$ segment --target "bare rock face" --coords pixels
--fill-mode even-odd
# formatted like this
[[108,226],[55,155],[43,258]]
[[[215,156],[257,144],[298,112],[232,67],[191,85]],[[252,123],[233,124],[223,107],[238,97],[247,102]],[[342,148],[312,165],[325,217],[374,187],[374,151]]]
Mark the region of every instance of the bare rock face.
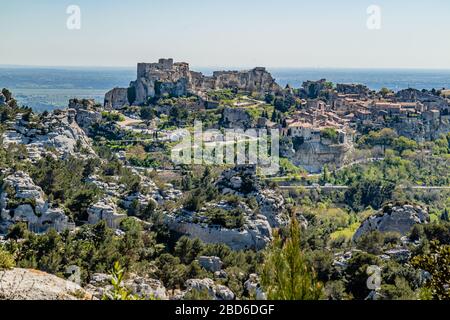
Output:
[[219,257],[211,256],[213,257],[205,256],[200,256],[198,259],[199,264],[208,271],[213,272],[221,271],[223,263]]
[[397,232],[405,236],[412,228],[416,224],[424,224],[429,222],[429,215],[427,211],[419,206],[408,205],[398,206],[389,205],[375,215],[369,217],[363,222],[356,232],[353,238],[355,240],[359,239],[362,235],[373,231],[388,232]]
[[264,67],[257,67],[247,71],[217,71],[213,73],[213,78],[215,81],[215,89],[236,88],[240,90],[252,92],[271,92],[275,91],[280,90],[280,87],[276,84],[275,80],[271,75]]
[[75,121],[86,133],[90,133],[91,129],[93,125],[102,121],[102,117],[101,112],[98,111],[96,107],[95,100],[89,99],[81,99],[83,100],[75,99],[71,99],[67,108],[75,110],[76,115],[75,116]]
[[91,205],[87,210],[89,216],[88,221],[89,224],[95,224],[102,220],[106,222],[107,226],[111,228],[117,228],[122,220],[128,216],[126,214],[122,214],[118,213],[117,207],[109,197],[104,199],[100,200],[96,203]]
[[223,171],[221,176],[216,183],[218,190],[225,195],[236,195],[240,197],[253,197],[256,199],[257,207],[252,209],[243,201],[211,203],[207,206],[230,211],[237,209],[242,211],[244,219],[243,225],[239,228],[231,229],[218,225],[214,225],[208,224],[208,219],[203,214],[204,208],[196,212],[190,212],[186,210],[176,210],[172,213],[166,216],[166,223],[170,229],[184,235],[194,238],[198,238],[207,243],[224,243],[234,250],[244,250],[249,249],[260,250],[265,248],[272,238],[272,228],[276,227],[280,227],[287,224],[289,220],[284,211],[284,198],[273,190],[267,189],[262,189],[260,182],[256,174],[256,167],[253,165],[240,165],[233,168]]
[[92,300],[93,296],[86,291],[77,284],[73,282],[65,280],[53,275],[40,271],[29,269],[18,269],[0,271],[0,300]]
[[221,122],[224,127],[229,128],[241,128],[245,129],[250,128],[254,126],[255,122],[245,108],[233,108],[225,107],[223,111]]
[[247,220],[243,228],[239,229],[229,229],[216,226],[211,226],[190,221],[186,217],[169,215],[166,222],[169,228],[170,229],[184,235],[194,238],[198,238],[206,243],[222,243],[227,245],[234,250],[245,250],[249,249],[260,250],[266,247],[272,238],[272,229],[266,218],[261,215]]
[[281,140],[280,147],[280,152],[283,157],[287,157],[294,165],[302,167],[310,173],[320,173],[324,166],[339,168],[339,167],[343,166],[349,154],[353,147],[352,143],[349,142],[345,143],[331,143],[325,139],[319,139],[304,142],[294,150],[292,139],[286,137]]
[[203,279],[191,279],[187,280],[185,284],[187,288],[186,294],[192,291],[196,291],[200,293],[206,292],[212,300],[235,300],[235,295],[227,286],[215,284],[213,280],[208,278]]
[[106,93],[105,97],[104,106],[109,109],[120,109],[127,105],[129,105],[128,96],[128,89],[126,88],[115,88]]

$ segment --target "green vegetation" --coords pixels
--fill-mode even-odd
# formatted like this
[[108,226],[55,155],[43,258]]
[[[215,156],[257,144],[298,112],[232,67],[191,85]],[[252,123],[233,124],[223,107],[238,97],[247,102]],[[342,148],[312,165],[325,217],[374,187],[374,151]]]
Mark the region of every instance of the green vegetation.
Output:
[[266,253],[265,260],[262,270],[261,284],[269,300],[319,300],[323,295],[322,284],[316,280],[315,272],[308,264],[304,254],[301,249],[300,227],[296,219],[292,218],[289,230],[289,235],[284,242],[279,234],[275,233],[274,240]]
[[442,245],[437,241],[431,242],[431,247],[429,253],[417,256],[412,259],[412,265],[430,273],[431,278],[422,292],[422,298],[426,297],[439,300],[450,300],[450,294],[449,289],[450,283],[450,273],[449,269],[450,263],[450,245]]
[[125,118],[121,113],[117,112],[111,112],[103,111],[102,114],[103,119],[107,121],[112,121],[121,122],[125,120]]
[[3,250],[0,246],[0,271],[7,269],[6,270],[13,268],[15,265],[14,257],[7,251]]
[[325,129],[321,131],[321,137],[324,139],[328,139],[332,141],[333,143],[337,143],[338,141],[338,133],[336,129],[332,128],[325,128]]

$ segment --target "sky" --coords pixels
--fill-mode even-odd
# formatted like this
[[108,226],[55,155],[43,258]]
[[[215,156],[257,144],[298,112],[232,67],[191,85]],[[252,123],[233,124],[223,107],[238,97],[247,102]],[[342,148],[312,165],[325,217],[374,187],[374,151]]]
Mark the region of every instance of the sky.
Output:
[[[248,67],[259,66],[274,67],[351,68],[413,68],[450,69],[450,0],[306,0],[130,0],[125,1],[119,0],[0,0],[0,65],[67,66],[135,66],[137,62],[155,62],[161,57],[169,57],[201,67]],[[77,5],[80,9],[81,29],[69,31],[66,21],[72,16],[66,12],[68,5]],[[368,29],[367,22],[374,15],[366,13],[370,5],[376,5],[380,10],[379,29]]]

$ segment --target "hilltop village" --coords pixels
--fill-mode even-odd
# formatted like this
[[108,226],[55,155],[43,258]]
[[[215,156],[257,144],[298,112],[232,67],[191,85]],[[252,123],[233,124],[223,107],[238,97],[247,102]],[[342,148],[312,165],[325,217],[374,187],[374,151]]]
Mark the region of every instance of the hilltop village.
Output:
[[[0,262],[0,299],[19,294],[23,298],[36,298],[25,285],[35,283],[48,298],[111,299],[118,296],[145,299],[277,299],[276,278],[268,276],[289,239],[300,246],[310,282],[316,285],[312,299],[429,299],[448,298],[447,284],[429,280],[440,276],[424,262],[430,254],[439,256],[450,243],[450,172],[450,92],[442,87],[431,90],[409,88],[396,92],[386,89],[374,91],[361,84],[335,84],[324,79],[304,82],[301,88],[281,87],[265,68],[259,67],[246,71],[217,71],[208,76],[190,70],[189,64],[161,58],[157,63],[138,63],[136,79],[126,88],[114,88],[106,93],[103,104],[84,99],[71,99],[66,109],[36,114],[29,108],[19,105],[10,91],[3,88],[0,98]],[[255,164],[224,165],[176,164],[171,161],[171,150],[183,137],[179,129],[193,131],[195,121],[201,121],[204,130],[248,129],[275,130],[279,133],[280,171],[267,177]],[[366,269],[368,265],[379,265],[384,271],[380,287],[368,289]],[[127,270],[123,283],[115,287],[110,281],[122,271],[118,263]],[[69,270],[79,271],[79,280],[75,284]],[[18,277],[26,280],[18,287],[13,281]],[[204,139],[214,142],[214,133]],[[34,275],[33,268],[45,272]]]

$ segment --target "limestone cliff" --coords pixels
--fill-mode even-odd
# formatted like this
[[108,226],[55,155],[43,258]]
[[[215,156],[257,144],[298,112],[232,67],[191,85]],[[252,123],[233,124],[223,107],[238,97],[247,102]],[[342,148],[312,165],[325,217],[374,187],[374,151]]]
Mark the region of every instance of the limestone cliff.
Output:
[[128,105],[138,105],[146,103],[149,98],[157,97],[165,95],[180,96],[191,94],[201,95],[206,92],[212,90],[225,89],[229,88],[252,92],[272,92],[281,90],[271,75],[265,68],[259,67],[245,71],[215,71],[212,76],[206,76],[199,72],[190,71],[189,64],[182,62],[174,63],[172,59],[161,59],[156,63],[139,63],[137,67],[137,79],[130,83],[130,88],[114,88],[105,95],[105,107],[116,109]]
[[343,143],[332,143],[324,139],[304,142],[294,148],[292,138],[284,138],[280,144],[280,151],[282,156],[288,158],[294,165],[303,167],[306,170],[311,173],[317,173],[321,171],[325,165],[331,168],[338,168],[344,165],[350,152],[353,147],[351,142]]

